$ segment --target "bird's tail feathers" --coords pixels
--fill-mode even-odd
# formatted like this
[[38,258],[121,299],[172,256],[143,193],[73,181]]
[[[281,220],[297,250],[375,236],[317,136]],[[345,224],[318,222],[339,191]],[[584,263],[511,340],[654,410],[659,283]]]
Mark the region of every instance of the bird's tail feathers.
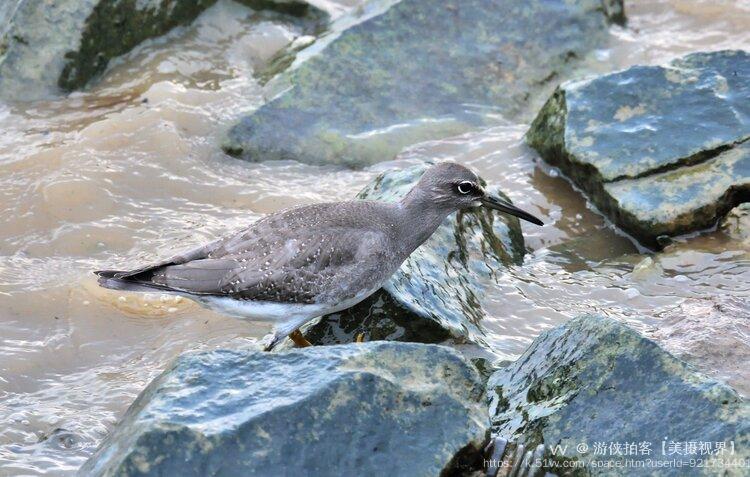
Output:
[[116,290],[136,292],[153,292],[157,291],[172,292],[176,291],[166,286],[150,282],[145,282],[119,277],[127,272],[112,270],[103,270],[93,272],[99,277],[98,280],[99,285],[105,288]]

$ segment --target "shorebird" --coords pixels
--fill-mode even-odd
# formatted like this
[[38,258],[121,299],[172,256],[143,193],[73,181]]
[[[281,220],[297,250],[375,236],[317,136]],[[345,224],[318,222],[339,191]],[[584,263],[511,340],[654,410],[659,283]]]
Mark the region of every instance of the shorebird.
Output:
[[365,299],[381,287],[415,249],[428,239],[449,214],[460,209],[484,206],[510,214],[538,225],[543,225],[539,219],[506,201],[488,194],[477,175],[465,167],[451,162],[443,162],[427,169],[416,185],[398,203],[360,200],[299,206],[268,215],[240,231],[193,250],[162,261],[127,271],[105,270],[96,272],[100,285],[110,289],[141,292],[163,292],[187,297],[215,311],[243,319],[272,321],[276,323],[272,338],[265,349],[269,350],[288,335],[298,346],[310,346],[298,329],[312,319],[349,308]]

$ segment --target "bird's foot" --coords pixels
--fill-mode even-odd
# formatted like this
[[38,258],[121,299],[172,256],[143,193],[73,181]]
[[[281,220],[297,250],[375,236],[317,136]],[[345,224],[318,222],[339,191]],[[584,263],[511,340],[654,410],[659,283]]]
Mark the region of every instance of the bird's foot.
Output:
[[362,343],[365,341],[364,338],[364,333],[358,333],[355,339],[356,344],[357,343]]
[[309,347],[313,345],[303,336],[303,334],[297,329],[290,333],[289,338],[294,342],[297,347]]

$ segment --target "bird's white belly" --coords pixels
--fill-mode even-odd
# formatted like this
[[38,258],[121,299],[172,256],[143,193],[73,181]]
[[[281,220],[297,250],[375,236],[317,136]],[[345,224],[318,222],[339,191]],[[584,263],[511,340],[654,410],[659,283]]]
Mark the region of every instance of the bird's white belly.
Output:
[[335,304],[320,304],[316,303],[310,304],[281,303],[277,302],[244,300],[239,300],[228,297],[222,297],[208,296],[204,297],[192,296],[190,297],[211,310],[238,318],[256,321],[285,321],[292,317],[299,318],[313,318],[344,310],[364,300],[381,287],[377,287],[372,289],[361,292],[353,297]]

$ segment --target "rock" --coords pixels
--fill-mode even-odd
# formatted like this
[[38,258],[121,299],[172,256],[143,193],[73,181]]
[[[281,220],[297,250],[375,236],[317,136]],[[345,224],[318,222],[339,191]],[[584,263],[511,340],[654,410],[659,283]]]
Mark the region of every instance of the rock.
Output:
[[[583,316],[541,334],[515,363],[494,373],[487,384],[493,433],[511,439],[518,439],[528,449],[543,443],[555,450],[554,459],[562,463],[582,462],[590,475],[702,475],[716,475],[717,467],[691,468],[689,462],[698,459],[721,466],[720,459],[748,459],[750,455],[750,406],[730,388],[696,372],[688,365],[664,351],[659,346],[618,321],[594,316]],[[712,453],[724,442],[727,453],[700,454],[691,444],[710,443]],[[674,460],[681,464],[664,467],[648,466],[647,462]],[[591,465],[595,462],[611,462],[609,467]],[[624,466],[626,460],[638,462]],[[728,454],[733,445],[734,455]]]
[[[419,315],[413,312],[384,289],[380,289],[369,298],[349,309],[322,317],[319,321],[303,331],[307,340],[316,345],[325,345],[354,342],[360,334],[365,341],[381,340],[429,343],[440,343],[452,338],[450,330],[442,326],[440,322],[433,319],[433,314]],[[476,331],[476,324],[469,322],[472,330]],[[441,320],[439,309],[434,317]]]
[[746,195],[750,181],[750,128],[750,55],[742,50],[692,54],[664,66],[636,66],[626,70],[560,86],[539,113],[527,134],[527,141],[548,162],[558,167],[590,196],[592,201],[616,224],[648,246],[659,248],[660,236],[672,236],[710,227]]
[[[396,340],[436,343],[451,337],[459,341],[482,342],[483,332],[478,324],[484,316],[480,299],[485,288],[510,265],[522,263],[525,250],[520,225],[517,218],[482,208],[451,214],[431,237],[406,260],[399,270],[380,291],[362,303],[344,312],[327,316],[304,332],[307,339],[316,344],[350,342],[361,332],[367,340]],[[390,170],[381,174],[356,197],[361,199],[396,201],[406,194],[427,169],[428,165],[418,165],[407,169]],[[500,190],[490,188],[492,193],[509,200]]]
[[745,202],[741,204],[730,211],[722,220],[719,227],[724,233],[734,240],[738,241],[746,247],[750,248],[750,203]]
[[717,293],[716,295],[698,299],[688,299],[673,309],[659,316],[660,320],[659,326],[648,333],[648,337],[654,340],[668,351],[691,364],[707,375],[727,383],[745,396],[750,396],[750,310],[749,300],[726,294]]
[[342,164],[356,168],[393,158],[406,145],[457,134],[498,120],[498,114],[510,119],[526,114],[536,98],[545,98],[559,77],[563,77],[590,52],[607,44],[609,21],[623,21],[622,0],[506,0],[500,6],[493,0],[462,0],[456,3],[439,0],[370,0],[362,11],[335,20],[331,34],[296,54],[294,61],[288,57],[274,62],[274,72],[294,62],[292,68],[275,81],[270,90],[281,94],[230,129],[224,148],[227,153],[254,161],[291,159],[312,164]]
[[[103,72],[111,59],[129,51],[144,40],[161,35],[178,26],[189,24],[203,11],[218,0],[57,0],[52,2],[43,0],[11,0],[0,7],[0,96],[6,99],[20,99],[29,100],[51,95],[59,91],[70,91],[80,89]],[[315,24],[325,17],[320,11],[298,0],[239,0],[239,2],[254,8],[275,10],[284,13],[308,16]]]
[[123,476],[175,475],[184,476],[286,475],[381,475],[385,476],[442,475],[482,468],[482,449],[488,437],[489,424],[483,399],[483,386],[475,370],[458,353],[446,347],[432,345],[374,342],[355,345],[308,348],[282,353],[245,352],[224,350],[184,355],[142,392],[117,427],[82,469],[82,475]]
[[654,261],[652,257],[648,256],[639,262],[633,267],[632,278],[639,281],[645,281],[660,277],[664,272],[663,268],[660,263]]

